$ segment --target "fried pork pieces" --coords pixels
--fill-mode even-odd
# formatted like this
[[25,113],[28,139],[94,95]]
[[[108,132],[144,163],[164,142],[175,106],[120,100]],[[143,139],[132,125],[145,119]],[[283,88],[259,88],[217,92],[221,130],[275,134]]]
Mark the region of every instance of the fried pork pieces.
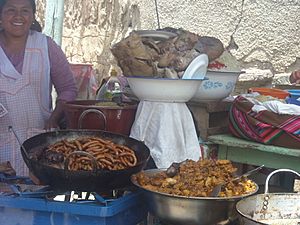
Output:
[[193,197],[209,197],[214,187],[219,184],[226,183],[219,194],[219,197],[231,197],[244,195],[253,192],[256,188],[255,183],[250,180],[244,178],[238,181],[230,182],[234,175],[237,169],[227,160],[219,160],[215,161],[211,160],[200,160],[196,162],[188,159],[185,163],[180,165],[179,172],[172,178],[168,177],[165,171],[152,175],[147,175],[146,173],[142,172],[136,175],[137,182],[146,189],[153,191],[182,196]]

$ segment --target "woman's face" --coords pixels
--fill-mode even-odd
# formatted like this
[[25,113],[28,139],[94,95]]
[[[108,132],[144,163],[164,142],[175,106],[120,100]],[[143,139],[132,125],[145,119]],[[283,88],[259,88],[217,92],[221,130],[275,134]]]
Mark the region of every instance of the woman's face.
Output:
[[32,24],[34,20],[34,16],[32,7],[29,0],[7,0],[7,1],[3,8],[1,15],[2,27],[5,33],[10,36],[15,37],[20,37],[27,36],[27,35]]

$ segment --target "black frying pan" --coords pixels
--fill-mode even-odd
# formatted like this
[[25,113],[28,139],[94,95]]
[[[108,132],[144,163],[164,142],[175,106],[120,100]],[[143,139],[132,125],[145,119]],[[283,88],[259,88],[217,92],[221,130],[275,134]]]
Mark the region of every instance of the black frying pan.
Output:
[[[23,144],[24,148],[21,148],[22,156],[30,171],[44,184],[50,185],[55,191],[85,191],[89,192],[96,191],[105,191],[124,188],[130,184],[130,177],[131,175],[140,171],[145,167],[150,156],[150,151],[146,145],[142,142],[129,137],[114,133],[98,130],[61,130],[59,131],[47,132],[32,137],[26,140]],[[134,150],[138,161],[136,166],[127,169],[114,171],[96,169],[95,171],[72,171],[53,167],[41,162],[36,159],[38,154],[45,150],[45,147],[63,139],[74,139],[83,136],[94,136],[111,139],[115,143],[124,145]]]

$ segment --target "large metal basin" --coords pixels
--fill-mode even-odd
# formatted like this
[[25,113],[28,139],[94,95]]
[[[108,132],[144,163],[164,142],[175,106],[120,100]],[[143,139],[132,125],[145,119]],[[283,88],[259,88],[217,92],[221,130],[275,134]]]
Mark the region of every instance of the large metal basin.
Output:
[[[274,193],[266,195],[262,194],[248,197],[242,200],[237,203],[236,207],[238,211],[241,216],[239,219],[241,225],[265,225],[269,224],[280,225],[300,225],[300,194]],[[264,202],[266,197],[268,197],[268,208],[263,210]]]
[[247,197],[239,201],[236,205],[237,212],[240,214],[239,219],[240,225],[300,225],[300,194],[294,193],[268,193],[268,184],[270,179],[273,174],[280,172],[292,172],[300,177],[300,173],[294,171],[289,169],[279,169],[274,171],[267,177],[266,182],[265,189],[265,193]]
[[[229,219],[230,218],[235,216],[235,204],[241,199],[250,195],[248,195],[237,197],[224,198],[216,197],[190,197],[176,196],[163,193],[150,191],[144,188],[137,183],[136,179],[132,175],[131,180],[133,183],[144,191],[144,197],[149,207],[150,212],[157,217],[163,222],[167,224],[174,225],[212,225]],[[165,170],[161,169],[152,169],[152,170],[143,171],[149,175],[154,174]],[[258,186],[255,191],[253,194],[258,190]]]

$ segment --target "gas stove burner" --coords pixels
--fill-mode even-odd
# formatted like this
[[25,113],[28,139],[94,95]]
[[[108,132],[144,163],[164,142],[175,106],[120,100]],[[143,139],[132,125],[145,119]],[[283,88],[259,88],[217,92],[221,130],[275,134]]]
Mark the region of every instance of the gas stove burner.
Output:
[[132,186],[133,187],[128,187],[121,189],[117,189],[100,192],[84,192],[72,191],[54,196],[53,200],[58,201],[71,202],[86,203],[91,202],[95,202],[106,205],[109,202],[116,200],[132,193],[136,192],[137,190],[136,188]]

